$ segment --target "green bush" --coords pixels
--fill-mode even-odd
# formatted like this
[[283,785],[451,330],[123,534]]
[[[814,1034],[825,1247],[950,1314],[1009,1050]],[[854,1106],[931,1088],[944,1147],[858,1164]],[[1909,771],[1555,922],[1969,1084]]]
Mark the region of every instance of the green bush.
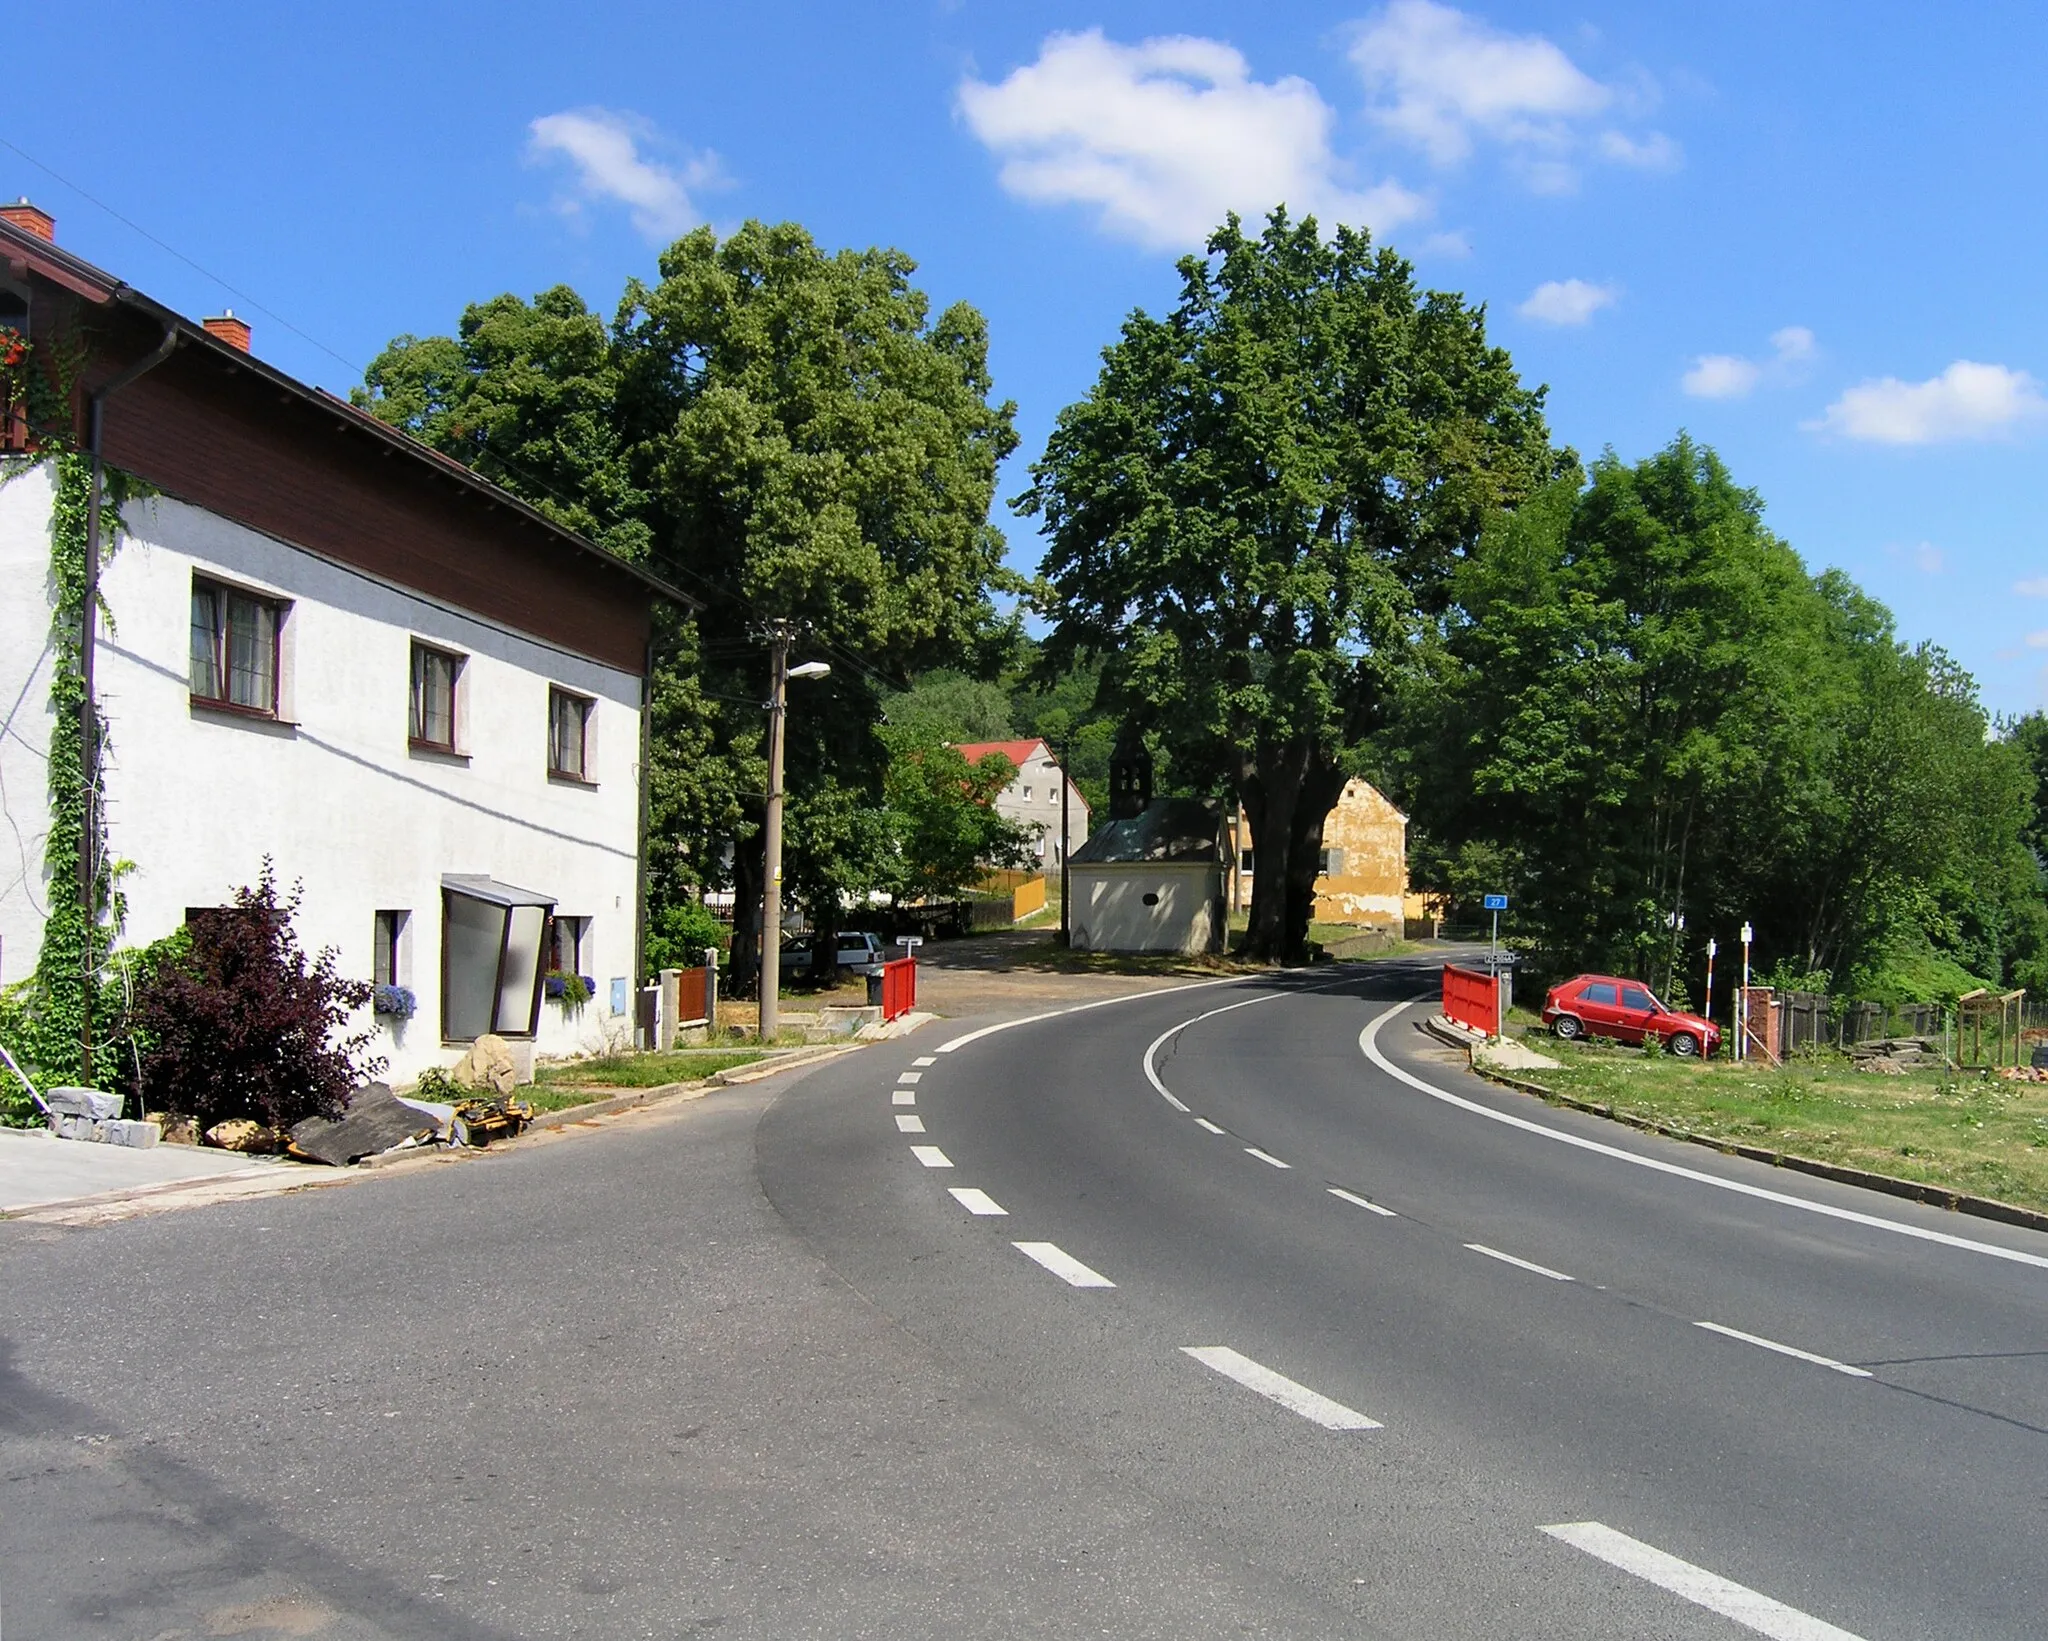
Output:
[[665,968],[694,968],[702,964],[705,948],[716,947],[723,953],[729,948],[731,930],[698,900],[694,899],[650,909],[645,959],[647,973],[654,974]]

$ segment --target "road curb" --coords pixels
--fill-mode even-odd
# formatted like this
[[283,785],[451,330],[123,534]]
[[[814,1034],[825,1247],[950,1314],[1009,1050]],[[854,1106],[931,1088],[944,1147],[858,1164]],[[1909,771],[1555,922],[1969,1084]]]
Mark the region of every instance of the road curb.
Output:
[[1635,1129],[1780,1168],[2022,1228],[2048,1232],[2048,1213],[1912,1180],[1731,1141],[1675,1127],[1604,1104],[1575,1097],[1475,1063],[1470,1068],[1483,1079],[1539,1099],[1546,1103],[1600,1117]]

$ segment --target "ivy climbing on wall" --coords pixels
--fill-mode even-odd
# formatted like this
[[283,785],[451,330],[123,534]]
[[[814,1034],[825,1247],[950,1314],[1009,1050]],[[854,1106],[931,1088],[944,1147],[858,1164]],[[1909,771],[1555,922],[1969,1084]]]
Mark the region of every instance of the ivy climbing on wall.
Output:
[[[50,520],[50,584],[53,590],[48,777],[49,824],[44,850],[48,908],[34,976],[0,996],[0,1038],[43,1084],[116,1086],[123,1068],[117,1044],[103,1041],[122,1012],[121,984],[109,975],[109,958],[124,918],[115,865],[109,858],[100,807],[95,803],[91,893],[83,905],[78,890],[81,840],[88,824],[82,661],[91,462],[66,434],[80,349],[47,351],[39,362],[12,331],[10,347],[0,353],[0,396],[28,405],[38,444],[34,454],[10,461],[9,481],[38,466],[50,469],[54,492]],[[101,552],[103,563],[114,555],[123,505],[141,490],[126,474],[103,469]],[[0,1088],[0,1121],[27,1116],[26,1094],[9,1077]],[[88,1005],[102,1044],[87,1075],[82,1048]],[[104,762],[105,725],[94,704],[96,735]]]

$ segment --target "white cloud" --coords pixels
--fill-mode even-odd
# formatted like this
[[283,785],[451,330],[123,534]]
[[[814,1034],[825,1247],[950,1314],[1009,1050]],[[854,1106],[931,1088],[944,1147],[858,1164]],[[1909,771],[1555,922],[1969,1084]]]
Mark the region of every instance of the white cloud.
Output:
[[1780,363],[1792,363],[1811,359],[1816,351],[1816,337],[1810,329],[1800,326],[1787,326],[1773,333],[1770,340]]
[[2014,584],[2013,593],[2025,597],[2048,597],[2048,575],[2024,579]]
[[1682,378],[1682,389],[1689,396],[1712,399],[1742,398],[1753,390],[1762,374],[1761,367],[1746,358],[1723,354],[1699,356]]
[[[1560,47],[1541,35],[1512,35],[1437,0],[1395,0],[1353,34],[1350,56],[1367,89],[1369,114],[1384,130],[1418,147],[1440,166],[1468,159],[1482,139],[1503,146],[1530,187],[1542,193],[1568,193],[1577,183],[1576,157],[1588,147],[1586,125],[1631,99],[1582,71]],[[1605,129],[1590,149],[1610,161],[1646,169],[1668,169],[1679,161],[1678,145],[1660,132],[1636,136]]]
[[1771,333],[1772,357],[1761,363],[1743,356],[1724,354],[1699,355],[1680,380],[1683,391],[1691,397],[1711,399],[1743,398],[1766,380],[1779,386],[1801,378],[1805,373],[1799,368],[1817,354],[1817,343],[1813,331],[1801,326],[1788,326]]
[[1888,556],[1909,563],[1922,574],[1937,575],[1945,573],[1948,568],[1948,555],[1944,549],[1928,541],[1922,541],[1909,547],[1896,544],[1888,545],[1885,550]]
[[1681,163],[1682,155],[1677,143],[1661,132],[1651,132],[1640,138],[1634,138],[1616,129],[1601,132],[1597,146],[1601,156],[1617,163],[1644,170],[1673,170]]
[[1840,434],[1851,439],[1894,445],[1918,445],[1997,436],[2048,410],[2039,386],[2030,374],[1998,365],[1959,360],[1928,381],[1909,383],[1892,376],[1862,383],[1845,391],[1818,420],[1804,424],[1809,430]]
[[958,89],[958,109],[975,136],[1002,159],[1000,182],[1013,195],[1037,203],[1095,206],[1105,232],[1165,250],[1199,245],[1231,209],[1255,220],[1282,202],[1295,214],[1383,230],[1427,214],[1427,201],[1390,180],[1361,191],[1347,186],[1330,142],[1335,116],[1311,82],[1292,76],[1269,82],[1253,79],[1244,55],[1224,42],[1189,36],[1160,37],[1124,46],[1094,31],[1049,35],[1035,60],[994,85],[970,78]]
[[2039,649],[2048,649],[2048,630],[2043,630],[2030,633],[2025,636],[2024,642],[2029,647]]
[[1516,310],[1523,316],[1543,323],[1560,326],[1577,326],[1586,324],[1597,311],[1612,304],[1620,292],[1613,286],[1595,285],[1576,278],[1562,281],[1551,281],[1540,285]]
[[529,156],[534,159],[566,158],[575,168],[578,193],[564,199],[563,206],[574,214],[589,200],[609,200],[628,206],[635,227],[652,242],[668,241],[704,220],[690,193],[723,180],[715,155],[683,155],[679,164],[663,164],[644,155],[643,147],[662,147],[662,138],[650,122],[629,112],[593,108],[552,114],[535,119],[530,126]]

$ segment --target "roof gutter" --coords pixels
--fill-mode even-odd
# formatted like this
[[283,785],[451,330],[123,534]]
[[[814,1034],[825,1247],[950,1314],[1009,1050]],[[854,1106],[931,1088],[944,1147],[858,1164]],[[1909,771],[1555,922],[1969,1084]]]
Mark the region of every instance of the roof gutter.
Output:
[[[158,347],[93,390],[88,401],[88,449],[90,465],[80,640],[80,725],[83,822],[79,840],[77,879],[78,904],[88,932],[83,954],[88,971],[96,969],[97,949],[90,932],[97,921],[99,773],[99,730],[95,685],[96,622],[100,580],[104,410],[109,400],[170,358],[182,340],[177,325],[166,323]],[[88,972],[81,977],[81,1082],[92,1085],[93,1003],[97,988],[97,973]]]

